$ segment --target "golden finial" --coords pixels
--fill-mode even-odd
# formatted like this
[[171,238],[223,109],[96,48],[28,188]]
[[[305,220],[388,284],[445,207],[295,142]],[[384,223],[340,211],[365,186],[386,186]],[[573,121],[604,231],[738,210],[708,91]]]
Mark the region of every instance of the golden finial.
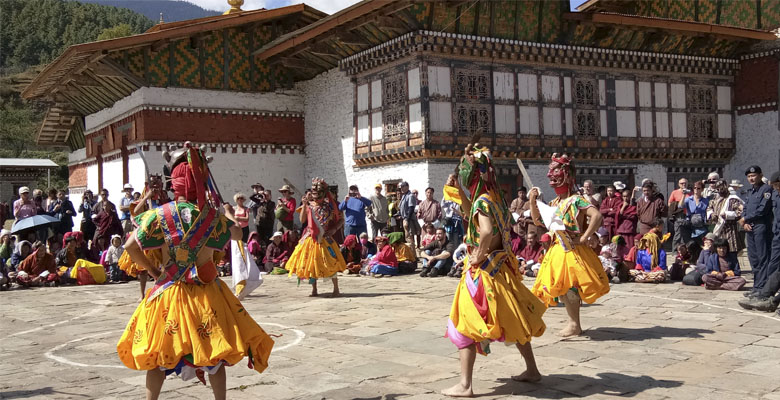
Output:
[[229,14],[233,13],[242,12],[241,8],[240,7],[244,4],[244,0],[227,0],[228,4],[232,7],[231,8],[223,14]]
[[158,24],[163,24],[164,22],[163,14],[164,13],[160,12],[159,20]]

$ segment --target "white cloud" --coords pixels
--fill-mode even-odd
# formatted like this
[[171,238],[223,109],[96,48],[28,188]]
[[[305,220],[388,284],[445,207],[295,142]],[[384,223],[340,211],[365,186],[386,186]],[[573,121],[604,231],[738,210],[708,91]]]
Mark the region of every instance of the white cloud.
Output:
[[354,4],[359,2],[361,0],[292,0],[289,4],[296,4],[303,3],[316,9],[327,13],[332,14],[337,12]]

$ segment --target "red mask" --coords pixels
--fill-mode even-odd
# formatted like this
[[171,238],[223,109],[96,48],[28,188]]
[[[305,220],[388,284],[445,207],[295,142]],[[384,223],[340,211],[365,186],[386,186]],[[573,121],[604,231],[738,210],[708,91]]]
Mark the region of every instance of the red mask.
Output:
[[549,184],[555,191],[557,195],[565,195],[572,192],[573,187],[573,183],[572,185],[573,177],[571,173],[570,174],[571,168],[570,159],[565,155],[558,158],[557,153],[553,155],[551,163],[549,165],[549,170],[547,176],[549,179]]

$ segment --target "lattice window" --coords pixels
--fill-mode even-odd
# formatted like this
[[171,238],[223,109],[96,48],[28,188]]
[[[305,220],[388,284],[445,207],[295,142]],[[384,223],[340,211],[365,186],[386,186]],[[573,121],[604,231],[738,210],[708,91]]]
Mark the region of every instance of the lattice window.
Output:
[[485,133],[491,132],[491,114],[489,105],[467,104],[469,105],[456,105],[456,132],[461,135],[471,135],[479,131]]
[[407,98],[405,76],[406,74],[403,73],[384,78],[384,86],[382,94],[383,98],[383,106],[386,108],[396,107],[405,105]]
[[406,135],[407,131],[406,117],[404,108],[398,108],[390,110],[385,110],[383,113],[383,136],[388,139],[395,139]]
[[598,85],[595,80],[583,79],[578,79],[574,82],[573,95],[575,104],[579,107],[594,107],[598,105]]
[[455,91],[456,97],[461,99],[484,100],[489,99],[491,95],[490,91],[491,85],[490,75],[488,71],[474,70],[459,69],[455,71]]
[[690,109],[695,112],[700,112],[715,111],[715,95],[713,87],[699,86],[689,86],[687,93],[687,103]]
[[576,135],[581,137],[594,138],[599,136],[599,120],[597,111],[588,111],[578,110],[574,115],[574,130]]
[[715,138],[716,115],[698,114],[697,115],[688,115],[688,123],[687,130],[689,138],[700,139],[711,139]]

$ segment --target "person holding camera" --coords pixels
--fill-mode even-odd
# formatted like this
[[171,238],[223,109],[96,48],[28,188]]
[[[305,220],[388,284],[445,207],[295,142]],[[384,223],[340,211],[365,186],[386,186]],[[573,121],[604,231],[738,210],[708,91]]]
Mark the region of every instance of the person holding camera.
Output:
[[74,224],[72,219],[75,214],[75,210],[71,201],[66,197],[65,191],[59,190],[56,194],[56,200],[49,204],[48,214],[60,220],[60,223],[54,227],[55,234],[64,234],[68,232],[71,232]]
[[345,197],[344,201],[339,204],[339,210],[343,212],[345,216],[344,229],[344,235],[347,236],[353,234],[357,237],[362,233],[367,232],[366,215],[365,209],[372,206],[372,201],[361,196],[357,185],[351,185],[349,188],[349,194]]
[[91,190],[86,190],[82,197],[82,202],[79,207],[78,212],[82,214],[80,230],[88,241],[92,239],[95,233],[96,227],[92,219],[92,216],[95,212],[96,203],[93,194]]
[[673,229],[669,232],[673,232],[673,248],[675,249],[681,244],[688,243],[683,236],[683,229],[682,225],[686,222],[684,210],[679,203],[692,195],[692,190],[688,188],[688,180],[685,178],[680,178],[678,182],[678,189],[671,191],[668,202],[669,216],[669,222],[668,226]]
[[700,181],[694,182],[693,195],[682,199],[678,203],[678,207],[684,209],[684,222],[681,224],[684,243],[688,243],[689,239],[701,244],[704,236],[708,231],[707,220],[707,216],[706,212],[709,204],[709,199],[703,196],[704,184]]
[[706,198],[711,201],[719,195],[719,191],[717,185],[720,178],[719,174],[716,172],[712,172],[708,174],[708,178],[704,183],[707,185],[703,191],[702,196]]
[[257,231],[262,242],[267,243],[274,232],[273,231],[275,219],[274,211],[276,207],[276,203],[272,201],[272,194],[270,190],[265,190],[259,183],[253,186],[255,192],[250,198],[254,205],[256,231]]
[[280,230],[285,232],[294,230],[294,221],[293,219],[296,208],[296,200],[293,196],[294,193],[290,185],[285,184],[279,191],[282,195],[277,202],[277,206],[274,212],[275,217],[279,222],[281,226]]

